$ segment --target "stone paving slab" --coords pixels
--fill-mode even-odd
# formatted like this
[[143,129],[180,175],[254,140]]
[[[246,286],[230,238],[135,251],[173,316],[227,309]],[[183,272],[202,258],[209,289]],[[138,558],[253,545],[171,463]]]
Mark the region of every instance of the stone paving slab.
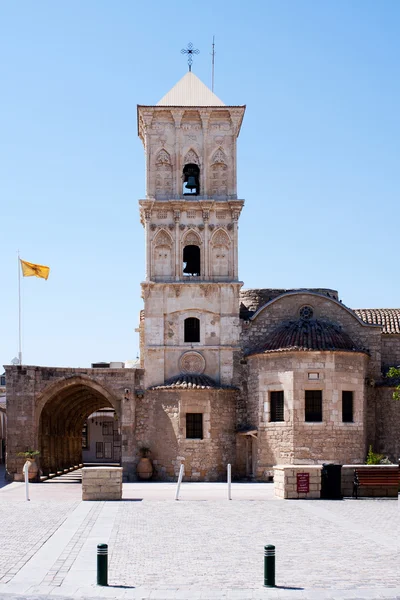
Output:
[[[399,544],[398,537],[400,511],[398,500],[292,501],[274,500],[272,484],[234,484],[232,490],[233,500],[228,502],[226,484],[183,484],[180,502],[174,502],[175,484],[124,484],[124,502],[79,502],[80,486],[69,484],[63,487],[59,482],[32,485],[32,502],[24,502],[24,484],[12,484],[0,491],[0,563],[10,566],[7,582],[0,583],[0,598],[92,598],[160,600],[207,599],[249,600],[276,599],[350,599],[400,598]],[[274,542],[277,552],[276,589],[263,588],[263,545]],[[109,588],[96,587],[96,545],[101,542],[109,543]],[[2,534],[10,546],[10,561],[1,546]]]

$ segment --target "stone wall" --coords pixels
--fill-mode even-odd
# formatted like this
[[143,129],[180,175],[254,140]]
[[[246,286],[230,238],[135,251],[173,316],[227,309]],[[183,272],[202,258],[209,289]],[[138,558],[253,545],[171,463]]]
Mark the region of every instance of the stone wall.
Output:
[[[360,464],[362,465],[343,465],[341,471],[341,492],[344,497],[351,497],[353,493],[354,469],[362,470],[364,468],[371,468],[371,465]],[[358,489],[358,497],[397,497],[398,493],[397,487],[371,486],[364,486],[360,485]],[[389,466],[385,465],[374,465],[373,467],[380,470],[385,469]]]
[[100,501],[121,500],[122,496],[122,479],[123,469],[119,467],[87,467],[82,469],[82,500],[91,501]]
[[6,366],[7,386],[7,405],[8,421],[6,466],[9,479],[21,471],[24,459],[18,457],[16,453],[30,449],[39,449],[41,454],[38,460],[39,467],[44,473],[60,471],[82,462],[81,432],[84,421],[95,410],[107,406],[114,408],[120,423],[122,439],[122,464],[127,475],[133,468],[135,450],[133,436],[135,417],[135,390],[143,388],[143,371],[139,369],[82,369],[27,366]]
[[378,387],[376,391],[375,422],[375,440],[367,443],[372,443],[374,451],[383,454],[389,458],[393,463],[397,464],[400,457],[400,401],[394,400],[393,395],[394,388],[384,387]]
[[[249,383],[248,413],[250,423],[258,427],[257,456],[258,454],[256,479],[267,480],[272,465],[281,464],[320,464],[324,462],[352,463],[363,461],[366,450],[364,417],[366,402],[365,375],[369,358],[365,354],[345,352],[314,352],[289,351],[248,356]],[[322,422],[305,422],[305,390],[322,390]],[[270,391],[284,391],[284,422],[270,422]],[[342,423],[342,391],[353,391],[353,423]],[[310,380],[307,375],[310,371],[319,375],[318,380]]]
[[[157,390],[147,391],[143,399],[137,402],[136,446],[139,452],[141,446],[149,447],[155,471],[154,478],[158,480],[175,481],[179,473],[180,464],[185,463],[185,481],[213,481],[226,479],[226,468],[228,463],[233,465],[233,475],[235,468],[235,433],[236,391],[207,389],[209,390]],[[203,413],[203,439],[186,439],[186,413]]]
[[[240,292],[240,301],[242,305],[241,309],[244,319],[246,316],[245,312],[254,313],[260,308],[272,300],[283,294],[290,292],[298,292],[302,290],[282,289],[260,288],[262,289],[242,289]],[[321,288],[314,288],[307,290],[309,291],[324,295],[331,298],[338,300],[338,293],[336,290]]]
[[[316,466],[310,465],[306,466],[294,466],[278,465],[273,468],[274,474],[274,496],[281,499],[316,499],[321,497],[321,466]],[[309,492],[297,492],[297,475],[305,473],[309,475]]]
[[384,373],[388,367],[392,366],[396,366],[400,365],[400,334],[382,334],[382,365]]
[[371,358],[369,362],[368,376],[377,379],[381,376],[381,326],[372,326],[363,323],[343,305],[335,300],[319,294],[304,291],[296,293],[291,292],[284,296],[278,298],[258,314],[250,318],[250,322],[242,324],[242,346],[245,353],[257,348],[263,341],[268,333],[272,331],[284,321],[298,320],[300,308],[305,305],[311,305],[314,310],[314,318],[330,321],[339,324],[358,346],[369,350]]
[[[164,383],[164,381],[184,371],[181,363],[187,351],[198,351],[204,362],[203,373],[224,385],[232,385],[234,354],[240,352],[240,329],[238,311],[238,295],[241,283],[230,283],[206,284],[192,282],[174,284],[148,283],[142,284],[145,300],[144,327],[143,344],[146,388]],[[184,342],[184,320],[191,317],[199,318],[200,324],[200,342]]]

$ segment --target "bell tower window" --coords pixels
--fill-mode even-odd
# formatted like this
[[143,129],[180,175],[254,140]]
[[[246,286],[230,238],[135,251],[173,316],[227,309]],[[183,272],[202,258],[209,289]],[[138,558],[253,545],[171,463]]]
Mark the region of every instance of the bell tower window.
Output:
[[200,342],[200,320],[192,317],[185,319],[184,324],[184,342],[188,342],[191,343],[196,342]]
[[188,245],[183,248],[183,274],[186,276],[200,276],[200,250],[199,246],[195,245]]
[[193,163],[189,163],[184,166],[183,173],[183,195],[199,195],[200,191],[200,170],[198,165]]

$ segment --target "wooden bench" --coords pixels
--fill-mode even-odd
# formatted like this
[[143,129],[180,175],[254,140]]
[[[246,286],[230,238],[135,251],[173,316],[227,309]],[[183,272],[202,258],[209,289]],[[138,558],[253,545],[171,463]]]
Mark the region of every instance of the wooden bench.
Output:
[[385,488],[392,487],[398,488],[400,479],[400,467],[393,465],[393,467],[387,466],[380,468],[378,466],[374,467],[367,467],[354,470],[353,493],[353,497],[358,498],[358,490],[359,486],[366,487],[381,487]]

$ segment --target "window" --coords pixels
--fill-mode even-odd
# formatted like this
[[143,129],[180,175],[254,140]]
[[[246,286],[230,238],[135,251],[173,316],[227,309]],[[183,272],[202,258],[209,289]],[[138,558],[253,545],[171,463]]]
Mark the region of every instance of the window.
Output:
[[353,422],[353,391],[342,391],[342,422]]
[[200,413],[186,413],[186,438],[191,439],[203,439],[203,418],[202,420],[203,415]]
[[195,245],[186,245],[183,250],[183,274],[187,276],[200,276],[200,250],[199,246]]
[[112,421],[110,422],[103,422],[102,425],[102,435],[104,436],[108,436],[113,435],[113,423]]
[[322,390],[305,390],[305,422],[322,422]]
[[200,191],[200,187],[199,183],[200,179],[200,170],[198,165],[190,163],[184,166],[183,173],[183,195],[199,195]]
[[103,442],[96,442],[96,458],[103,458]]
[[284,395],[283,391],[270,391],[270,404],[271,410],[270,417],[270,421],[275,422],[284,421]]
[[6,381],[5,376],[1,376],[0,379],[0,385],[2,386],[6,386]]
[[88,424],[86,420],[85,422],[82,429],[82,449],[89,449],[88,438]]
[[112,447],[112,443],[110,442],[105,442],[104,445],[104,458],[107,459],[112,459],[113,457]]
[[200,342],[200,320],[196,318],[187,318],[184,322],[184,342],[188,342],[191,343],[196,342]]

